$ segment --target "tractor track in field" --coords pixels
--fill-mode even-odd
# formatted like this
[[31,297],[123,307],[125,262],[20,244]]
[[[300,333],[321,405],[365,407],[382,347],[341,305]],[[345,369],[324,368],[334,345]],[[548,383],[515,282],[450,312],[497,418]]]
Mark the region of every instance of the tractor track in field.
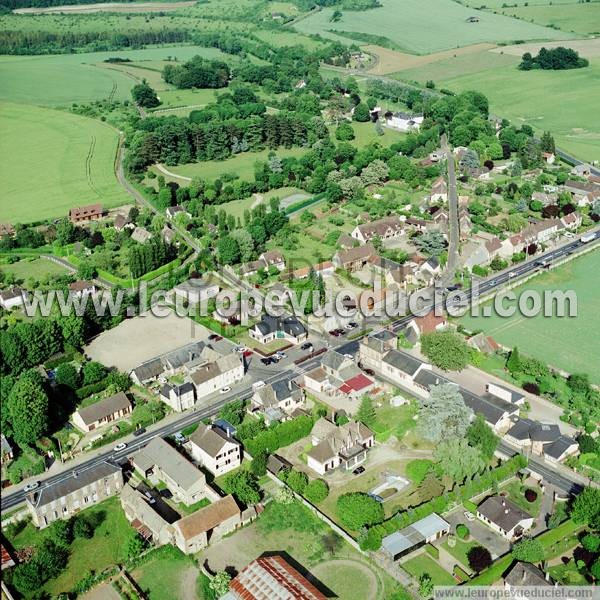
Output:
[[113,85],[108,97],[108,101],[111,102],[113,102],[115,95],[117,91],[117,87],[118,87],[116,82],[113,82]]
[[93,180],[92,171],[92,162],[95,150],[96,142],[96,136],[92,136],[92,138],[88,152],[85,162],[86,178],[89,186],[99,198],[101,195],[99,191],[96,187]]

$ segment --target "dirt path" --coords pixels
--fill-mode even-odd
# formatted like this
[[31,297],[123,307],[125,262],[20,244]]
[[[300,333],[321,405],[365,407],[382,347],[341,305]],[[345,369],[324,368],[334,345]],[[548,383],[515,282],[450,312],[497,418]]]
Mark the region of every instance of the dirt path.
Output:
[[67,13],[72,14],[102,12],[127,12],[131,13],[138,12],[172,11],[181,8],[194,6],[197,2],[188,0],[183,2],[143,2],[132,4],[125,4],[120,2],[112,3],[100,3],[84,5],[65,5],[49,7],[38,7],[15,9],[13,14],[46,14]]
[[156,163],[156,165],[157,169],[167,176],[178,179],[188,182],[192,182],[192,178],[180,175],[179,175],[168,170],[161,164],[160,163]]
[[198,568],[191,566],[181,573],[180,592],[178,596],[179,600],[197,600],[198,597],[196,591],[196,582],[198,575]]

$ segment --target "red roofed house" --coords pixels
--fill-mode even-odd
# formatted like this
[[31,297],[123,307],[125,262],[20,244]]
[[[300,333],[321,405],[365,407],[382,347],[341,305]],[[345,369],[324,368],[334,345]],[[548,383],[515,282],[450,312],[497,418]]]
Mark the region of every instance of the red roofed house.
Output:
[[309,581],[279,555],[261,557],[248,564],[230,583],[229,591],[220,600],[326,600],[326,596],[322,593]]
[[344,382],[339,389],[342,393],[350,395],[357,394],[361,395],[364,393],[374,385],[374,382],[362,373],[361,373]]
[[329,277],[335,273],[335,267],[331,261],[327,261],[310,266],[302,267],[297,269],[292,272],[293,279],[303,279],[308,277],[310,273],[311,269],[317,274],[323,277]]
[[74,223],[78,223],[100,219],[104,215],[104,210],[101,204],[94,204],[70,209],[69,214],[70,220]]
[[448,322],[444,316],[436,316],[432,310],[427,315],[420,317],[416,317],[411,320],[407,326],[407,329],[411,328],[419,338],[423,334],[433,333],[447,327]]

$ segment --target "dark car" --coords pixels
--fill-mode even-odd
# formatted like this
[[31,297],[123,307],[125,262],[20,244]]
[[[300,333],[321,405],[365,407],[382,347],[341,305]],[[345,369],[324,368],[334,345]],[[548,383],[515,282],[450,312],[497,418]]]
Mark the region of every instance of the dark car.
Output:
[[312,348],[313,348],[313,344],[309,342],[306,342],[308,343],[304,343],[301,347],[301,350],[308,350]]
[[213,341],[219,341],[223,339],[222,336],[221,336],[217,334],[211,334],[208,338],[208,340]]
[[374,376],[375,374],[374,370],[369,368],[364,368],[363,370],[366,374],[370,376]]
[[358,323],[354,322],[349,322],[348,325],[350,328],[354,329],[358,327]]
[[165,488],[165,489],[160,490],[160,494],[163,498],[167,499],[171,499],[173,497],[172,493],[169,489]]
[[281,360],[281,357],[276,354],[270,357],[271,362],[272,362],[276,364]]
[[147,428],[141,427],[134,431],[133,435],[137,437],[145,433]]
[[359,475],[365,472],[365,468],[364,466],[360,466],[358,467],[352,471],[353,475]]
[[269,365],[272,363],[272,359],[270,357],[266,357],[261,359],[261,363],[265,365]]

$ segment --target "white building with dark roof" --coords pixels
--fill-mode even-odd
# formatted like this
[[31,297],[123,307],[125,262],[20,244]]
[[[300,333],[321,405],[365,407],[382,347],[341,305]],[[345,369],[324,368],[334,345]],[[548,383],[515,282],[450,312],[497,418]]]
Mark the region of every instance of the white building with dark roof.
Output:
[[200,464],[214,475],[217,476],[224,474],[236,468],[241,464],[242,458],[242,451],[240,443],[221,429],[217,427],[213,427],[200,423],[195,432],[190,436],[189,445],[189,450],[193,459]]
[[262,415],[267,425],[271,423],[289,419],[294,411],[301,408],[304,404],[304,391],[291,379],[289,380],[279,380],[268,384],[256,390],[252,397],[249,409],[250,413],[256,416]]
[[274,317],[263,313],[261,320],[248,330],[249,336],[262,344],[266,344],[276,339],[288,341],[293,344],[301,343],[307,339],[308,333],[305,327],[295,316],[279,317]]
[[489,497],[480,504],[477,509],[477,517],[480,519],[507,540],[512,540],[520,537],[533,526],[534,518],[504,496],[497,495]]
[[127,415],[131,414],[133,410],[133,405],[124,392],[120,392],[111,396],[98,401],[88,406],[81,408],[73,414],[72,420],[74,425],[83,432],[87,433],[100,427],[120,419]]
[[195,389],[193,383],[189,382],[185,382],[180,385],[165,384],[160,389],[159,398],[172,409],[177,412],[182,412],[192,407],[195,402]]
[[439,539],[450,532],[450,524],[434,512],[426,517],[399,531],[393,533],[383,538],[382,543],[382,548],[385,553],[389,555],[392,560],[397,560],[402,557],[427,544]]
[[0,292],[0,305],[3,309],[8,310],[18,307],[23,306],[28,296],[28,292],[17,286],[13,286]]

